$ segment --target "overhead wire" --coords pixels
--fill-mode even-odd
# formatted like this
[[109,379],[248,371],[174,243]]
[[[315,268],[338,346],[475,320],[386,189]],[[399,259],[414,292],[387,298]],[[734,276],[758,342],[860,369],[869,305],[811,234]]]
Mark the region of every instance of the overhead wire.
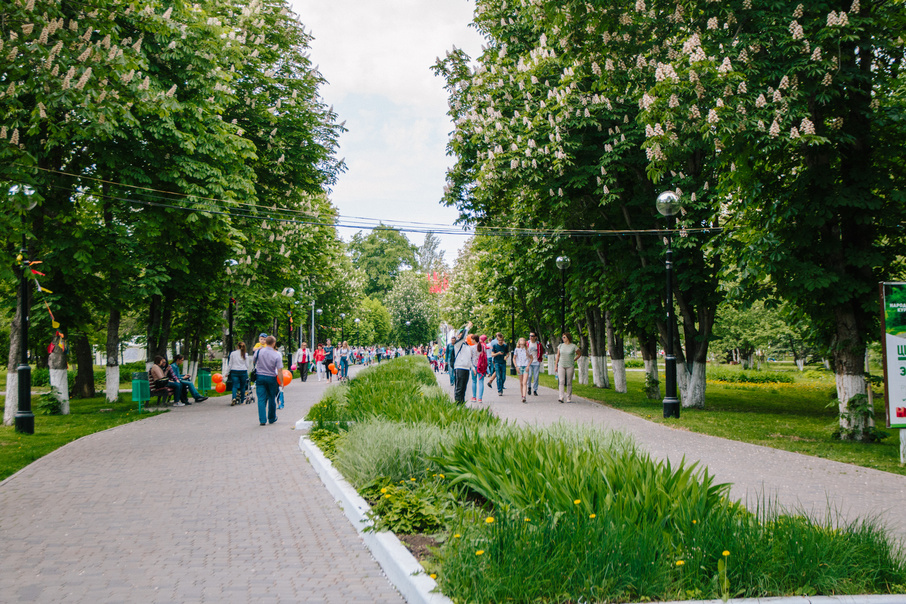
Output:
[[[298,208],[283,208],[228,199],[201,196],[136,185],[35,166],[23,166],[61,175],[135,190],[139,198],[117,196],[95,190],[87,194],[91,196],[129,204],[172,209],[183,211],[300,225],[371,230],[392,230],[412,233],[469,236],[476,235],[514,237],[585,237],[647,235],[662,235],[671,231],[663,229],[545,229],[522,227],[487,226],[459,227],[454,225],[413,221],[390,221],[380,218],[337,215],[333,221],[319,220],[323,213],[308,211]],[[178,199],[197,200],[214,204],[229,204],[235,207],[224,207],[217,205],[210,207],[189,207],[175,203]],[[722,232],[724,227],[708,227],[683,228],[685,233],[711,232]],[[295,215],[297,217],[274,216],[274,212]],[[54,184],[55,188],[68,189]]]

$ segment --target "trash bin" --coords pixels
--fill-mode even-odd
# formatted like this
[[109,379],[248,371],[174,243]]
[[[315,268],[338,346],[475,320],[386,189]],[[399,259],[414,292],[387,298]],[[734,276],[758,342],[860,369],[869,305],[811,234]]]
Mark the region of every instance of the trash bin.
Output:
[[148,374],[143,372],[132,373],[132,401],[138,403],[139,412],[143,412],[143,403],[150,401],[150,387],[148,379]]
[[212,374],[211,370],[203,367],[199,367],[197,378],[197,387],[203,394],[207,391],[212,389],[212,382],[211,378]]

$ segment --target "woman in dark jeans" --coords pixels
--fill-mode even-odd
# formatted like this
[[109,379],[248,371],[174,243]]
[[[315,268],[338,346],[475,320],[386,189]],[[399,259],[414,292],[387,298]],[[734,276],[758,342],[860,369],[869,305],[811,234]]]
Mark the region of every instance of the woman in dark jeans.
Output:
[[331,343],[331,339],[327,339],[326,344],[323,349],[325,354],[325,358],[324,363],[327,370],[327,382],[331,384],[333,372],[330,369],[330,364],[334,363],[334,348]]
[[230,353],[228,365],[228,370],[232,387],[232,399],[231,406],[241,404],[245,401],[249,375],[248,372],[248,362],[245,343],[241,341],[238,344],[237,349]]

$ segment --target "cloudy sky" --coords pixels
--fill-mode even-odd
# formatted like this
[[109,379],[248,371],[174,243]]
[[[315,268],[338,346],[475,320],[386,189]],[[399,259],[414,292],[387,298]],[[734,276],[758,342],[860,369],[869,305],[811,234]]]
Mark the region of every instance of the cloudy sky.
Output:
[[[451,163],[444,150],[452,126],[448,118],[443,80],[434,76],[430,67],[454,45],[474,57],[479,53],[482,39],[469,25],[474,8],[473,0],[290,0],[305,26],[315,36],[310,57],[330,84],[321,91],[326,103],[332,104],[349,131],[341,137],[339,157],[345,157],[348,168],[335,187],[331,198],[343,216],[378,218],[392,225],[396,221],[452,224],[458,213],[438,203],[443,191],[445,170]],[[442,236],[442,245],[450,265],[465,240],[464,236]],[[410,240],[418,246],[423,242],[424,234],[408,233]],[[343,229],[341,234],[347,241],[355,231]]]

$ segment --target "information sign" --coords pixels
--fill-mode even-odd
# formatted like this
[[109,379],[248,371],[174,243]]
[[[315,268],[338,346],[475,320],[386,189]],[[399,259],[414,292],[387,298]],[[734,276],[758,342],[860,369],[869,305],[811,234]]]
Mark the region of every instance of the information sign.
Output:
[[881,317],[883,333],[883,347],[887,427],[892,428],[906,428],[906,283],[881,283]]

